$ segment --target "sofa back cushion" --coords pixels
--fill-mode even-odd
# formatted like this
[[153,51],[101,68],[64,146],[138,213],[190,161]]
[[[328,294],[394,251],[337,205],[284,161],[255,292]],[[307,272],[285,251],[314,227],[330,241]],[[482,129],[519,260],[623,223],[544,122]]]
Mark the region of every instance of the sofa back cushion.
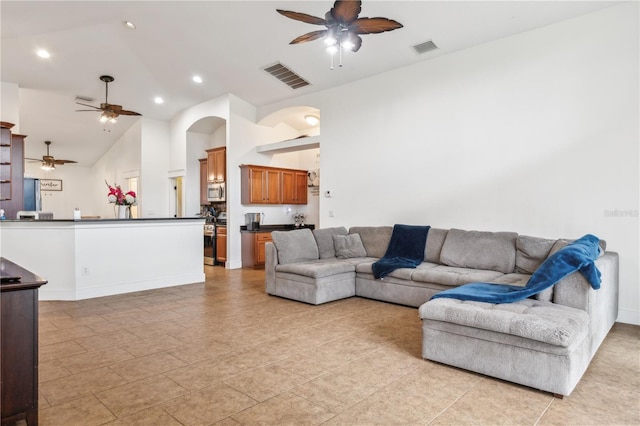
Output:
[[333,237],[335,249],[335,254],[337,258],[342,259],[366,257],[367,254],[360,237],[357,233],[345,235],[334,235]]
[[336,257],[336,252],[335,252],[333,235],[341,235],[345,236],[349,233],[345,227],[335,227],[329,228],[317,229],[313,230],[313,235],[316,241],[318,247],[320,259],[332,258]]
[[280,264],[286,264],[304,261],[315,260],[319,259],[318,245],[310,229],[304,229],[289,231],[273,231],[272,236],[273,242],[278,252],[278,259]]
[[377,227],[351,227],[349,230],[349,234],[359,234],[362,242],[367,254],[367,256],[379,258],[383,257],[386,252],[392,233],[393,227],[389,226],[381,226]]
[[457,229],[451,229],[447,233],[440,255],[440,263],[451,266],[498,271],[504,273],[513,273],[515,266],[517,232],[494,232],[468,231]]
[[[576,240],[570,239],[558,239],[552,247],[549,253],[550,256],[566,246],[567,245]],[[600,255],[602,255],[606,249],[607,244],[605,240],[600,239],[599,242],[599,246],[601,249]]]
[[442,247],[447,234],[448,230],[440,229],[431,227],[429,230],[427,237],[425,252],[425,256],[424,260],[428,262],[435,263],[440,263],[440,259]]
[[556,241],[542,238],[520,235],[516,241],[516,256],[515,273],[531,274],[537,269],[548,256]]

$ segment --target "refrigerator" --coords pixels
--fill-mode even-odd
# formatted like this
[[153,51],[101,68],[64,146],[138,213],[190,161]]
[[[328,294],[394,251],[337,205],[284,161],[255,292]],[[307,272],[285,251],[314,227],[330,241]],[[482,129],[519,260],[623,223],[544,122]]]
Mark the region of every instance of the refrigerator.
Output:
[[40,184],[40,180],[35,178],[24,178],[24,201],[22,210],[27,211],[42,211],[41,197]]

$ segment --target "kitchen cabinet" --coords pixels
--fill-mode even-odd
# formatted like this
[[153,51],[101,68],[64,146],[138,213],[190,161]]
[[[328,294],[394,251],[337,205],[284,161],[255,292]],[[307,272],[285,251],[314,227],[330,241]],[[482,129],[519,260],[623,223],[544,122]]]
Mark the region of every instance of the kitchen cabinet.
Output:
[[38,425],[38,288],[48,282],[44,279],[3,258],[0,258],[0,267],[8,275],[21,277],[20,281],[14,282],[1,282],[0,287],[0,375],[1,379],[0,392],[0,414],[2,425],[11,424],[25,419],[28,425]]
[[209,204],[207,191],[208,187],[208,176],[207,159],[199,159],[200,165],[200,205],[207,205]]
[[283,204],[307,204],[307,171],[283,170],[282,172]]
[[226,181],[226,147],[219,148],[215,148],[206,150],[207,154],[207,178],[208,182],[212,182],[217,183]]
[[5,215],[7,219],[16,219],[17,212],[23,210],[24,174],[24,140],[26,136],[12,133],[11,128],[15,125],[7,122],[0,122],[0,208],[5,209]]
[[11,177],[11,132],[9,128],[2,126],[0,129],[1,133],[0,144],[0,201],[11,200],[12,196]]
[[266,258],[265,251],[265,246],[267,242],[273,242],[271,232],[242,232],[242,238],[241,242],[242,246],[242,264],[243,268],[260,268],[264,267]]
[[216,243],[216,258],[217,262],[222,262],[222,263],[226,262],[227,254],[227,230],[226,226],[217,226]]
[[258,166],[247,166],[241,165],[241,204],[281,204],[281,170],[274,168]]
[[303,170],[288,169],[254,165],[241,165],[241,204],[307,204],[307,172]]

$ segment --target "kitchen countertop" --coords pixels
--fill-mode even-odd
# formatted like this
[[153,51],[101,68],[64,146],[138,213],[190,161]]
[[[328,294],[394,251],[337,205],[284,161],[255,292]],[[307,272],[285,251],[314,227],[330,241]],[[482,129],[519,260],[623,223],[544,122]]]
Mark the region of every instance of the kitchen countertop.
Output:
[[241,232],[252,233],[260,233],[276,231],[286,231],[298,229],[302,229],[306,228],[311,230],[315,229],[315,224],[305,224],[297,229],[294,224],[276,224],[274,225],[261,225],[259,230],[247,230],[247,226],[241,226],[240,229]]
[[171,217],[151,217],[149,218],[125,218],[121,219],[117,218],[104,218],[66,219],[40,219],[36,220],[30,219],[8,219],[0,221],[0,224],[5,222],[18,223],[52,223],[73,222],[77,223],[100,222],[117,222],[121,223],[128,222],[162,221],[172,221],[195,220],[204,220],[204,217],[183,217],[179,218]]

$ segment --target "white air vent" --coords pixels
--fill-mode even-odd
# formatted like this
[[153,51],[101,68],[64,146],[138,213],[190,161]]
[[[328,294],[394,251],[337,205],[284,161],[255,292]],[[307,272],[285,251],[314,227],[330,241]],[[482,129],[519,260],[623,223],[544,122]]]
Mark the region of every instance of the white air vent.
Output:
[[275,64],[264,68],[264,72],[265,71],[273,76],[288,86],[293,89],[298,89],[310,85],[310,83],[301,77],[290,69],[284,65],[280,63]]
[[78,96],[75,97],[75,101],[78,102],[93,102],[96,100],[93,98],[87,97],[78,95]]
[[434,50],[438,48],[433,41],[429,40],[431,41],[424,42],[413,46],[413,49],[419,54],[427,53],[428,52]]

